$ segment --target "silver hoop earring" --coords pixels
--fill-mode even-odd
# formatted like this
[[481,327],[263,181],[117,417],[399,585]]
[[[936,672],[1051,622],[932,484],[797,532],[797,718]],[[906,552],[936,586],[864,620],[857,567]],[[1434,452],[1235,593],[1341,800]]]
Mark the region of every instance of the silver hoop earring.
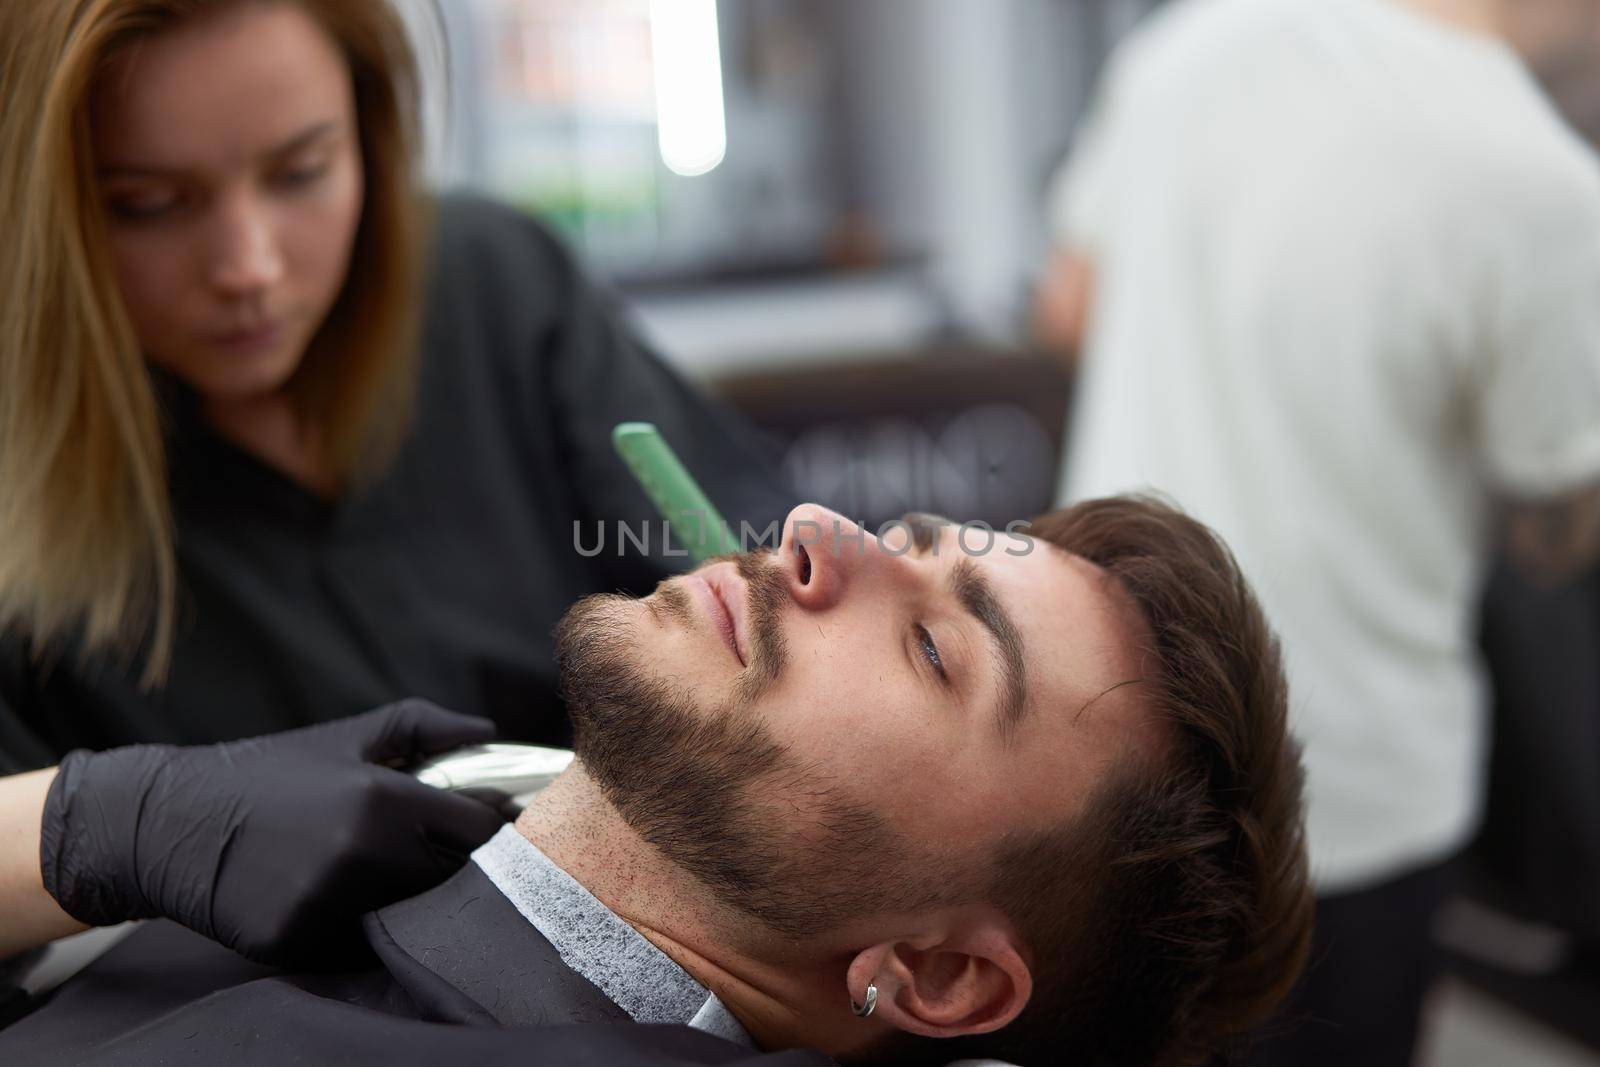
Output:
[[864,1003],[859,1005],[851,998],[850,1003],[853,1014],[864,1019],[873,1013],[878,999],[878,992],[875,984],[869,984],[865,991]]

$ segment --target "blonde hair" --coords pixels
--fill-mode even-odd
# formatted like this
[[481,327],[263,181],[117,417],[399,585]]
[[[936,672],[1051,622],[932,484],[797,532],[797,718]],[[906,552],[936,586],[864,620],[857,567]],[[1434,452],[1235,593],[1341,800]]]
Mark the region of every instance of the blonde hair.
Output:
[[[31,0],[0,5],[0,213],[10,232],[0,246],[0,631],[21,631],[37,653],[75,637],[84,656],[105,651],[143,660],[141,684],[150,689],[164,682],[175,636],[178,578],[162,409],[111,268],[89,134],[87,98],[111,57],[129,43],[245,0]],[[344,287],[287,388],[301,418],[324,443],[341,486],[377,474],[398,448],[414,392],[417,310],[427,218],[418,178],[418,73],[403,21],[387,0],[288,0],[312,14],[340,45],[351,69],[366,178],[365,202]]]

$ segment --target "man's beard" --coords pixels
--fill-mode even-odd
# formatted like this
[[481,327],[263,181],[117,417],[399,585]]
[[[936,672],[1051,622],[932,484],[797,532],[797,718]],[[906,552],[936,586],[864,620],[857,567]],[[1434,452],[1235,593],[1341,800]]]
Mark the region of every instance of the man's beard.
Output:
[[[788,593],[778,569],[757,556],[740,556],[736,562],[749,590],[751,669],[721,708],[700,709],[630,657],[630,623],[617,617],[627,598],[612,594],[587,597],[568,611],[555,632],[562,693],[574,726],[575,752],[628,825],[672,862],[704,884],[715,897],[789,938],[807,937],[836,927],[843,918],[867,908],[905,901],[908,880],[887,874],[904,868],[907,848],[879,814],[848,797],[826,769],[795,756],[751,710],[752,703],[781,673],[784,655],[779,610]],[[658,610],[687,623],[694,611],[681,588],[663,585]]]

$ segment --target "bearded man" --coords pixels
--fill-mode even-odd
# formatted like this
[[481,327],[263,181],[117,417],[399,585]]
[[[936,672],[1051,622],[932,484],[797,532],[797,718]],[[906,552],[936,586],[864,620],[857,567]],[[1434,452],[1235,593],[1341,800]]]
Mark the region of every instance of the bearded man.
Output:
[[973,553],[954,526],[913,515],[876,537],[811,504],[792,511],[776,550],[722,558],[665,582],[650,597],[594,596],[572,607],[555,634],[577,754],[572,766],[442,886],[368,915],[365,934],[382,967],[336,976],[264,971],[161,923],[135,934],[39,1011],[0,1034],[0,1053],[35,1063],[129,1052],[211,1062],[352,1054],[408,1064],[432,1057],[722,1063],[766,1053],[776,1062],[940,1063],[979,1055],[1018,1063],[1171,1064],[1202,1062],[1267,1017],[1301,970],[1310,933],[1297,749],[1285,730],[1285,688],[1274,639],[1227,549],[1205,528],[1156,500],[1121,498],[1077,504]]

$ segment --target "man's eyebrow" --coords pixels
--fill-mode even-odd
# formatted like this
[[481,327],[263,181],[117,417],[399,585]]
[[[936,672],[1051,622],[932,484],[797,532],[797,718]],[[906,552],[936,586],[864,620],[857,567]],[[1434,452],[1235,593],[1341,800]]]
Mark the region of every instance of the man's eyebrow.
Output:
[[965,611],[976,619],[988,633],[999,655],[1002,694],[998,712],[998,724],[1002,736],[1010,737],[1022,720],[1027,704],[1025,657],[1020,633],[995,593],[992,585],[970,558],[963,558],[950,571],[950,588]]
[[[266,151],[261,158],[275,159],[290,155],[312,145],[340,129],[344,122],[339,119],[329,119],[315,124],[301,131],[280,145]],[[181,168],[168,168],[139,166],[111,165],[98,168],[98,174],[102,177],[125,176],[148,177],[169,177],[180,176],[185,173]]]

